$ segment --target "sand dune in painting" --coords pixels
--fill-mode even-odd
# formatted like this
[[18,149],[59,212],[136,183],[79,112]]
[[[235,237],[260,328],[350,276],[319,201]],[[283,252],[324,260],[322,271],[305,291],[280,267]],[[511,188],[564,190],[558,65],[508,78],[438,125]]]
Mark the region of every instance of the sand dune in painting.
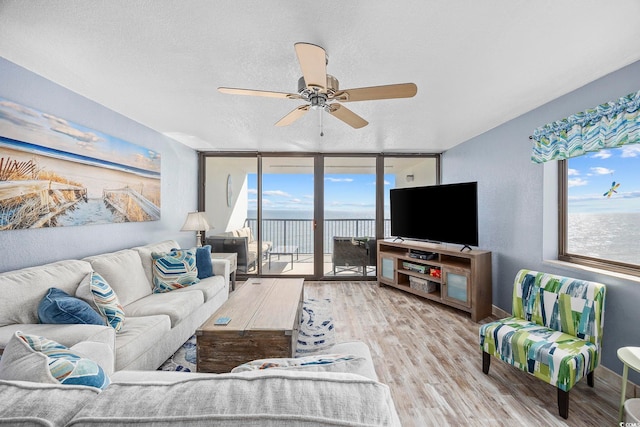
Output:
[[[31,162],[35,167],[35,171],[25,176],[9,181],[0,181],[0,229],[9,229],[31,227],[80,225],[130,221],[146,221],[159,219],[161,190],[159,176],[151,177],[112,168],[107,168],[74,160],[40,155],[0,145],[0,156],[4,161]],[[15,195],[5,191],[3,196],[2,188],[15,188],[16,184],[46,180],[50,175],[68,184],[66,188],[59,183],[48,189],[45,203],[41,194],[21,196],[17,201],[15,197],[7,199],[7,195]],[[24,212],[13,218],[20,208],[32,212],[37,210],[39,221],[25,220]],[[39,203],[32,199],[39,199]],[[33,205],[26,206],[27,202]]]

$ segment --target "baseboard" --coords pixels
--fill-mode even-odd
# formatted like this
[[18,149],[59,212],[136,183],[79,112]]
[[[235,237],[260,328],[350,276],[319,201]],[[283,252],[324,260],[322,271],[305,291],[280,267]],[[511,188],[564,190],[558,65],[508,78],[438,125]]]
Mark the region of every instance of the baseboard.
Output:
[[[622,376],[611,370],[601,365],[595,369],[596,375],[596,382],[600,378],[610,384],[616,384],[621,385],[622,381]],[[629,380],[627,383],[626,398],[636,398],[640,397],[640,390],[639,386]]]
[[[605,381],[611,384],[622,384],[622,376],[611,370],[601,365],[596,368],[596,378],[600,378]],[[636,398],[640,397],[640,387],[631,381],[628,381],[627,386],[627,398]],[[497,307],[492,305],[492,315],[499,319],[511,316],[511,314]]]
[[511,316],[511,314],[499,308],[494,305],[492,305],[492,315],[498,318],[502,318]]

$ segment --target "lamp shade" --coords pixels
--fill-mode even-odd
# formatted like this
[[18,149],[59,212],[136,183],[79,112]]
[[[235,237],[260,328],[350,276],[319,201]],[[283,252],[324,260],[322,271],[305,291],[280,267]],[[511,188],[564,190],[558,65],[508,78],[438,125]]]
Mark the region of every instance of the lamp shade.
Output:
[[181,231],[206,231],[210,229],[210,227],[208,223],[204,212],[189,212]]

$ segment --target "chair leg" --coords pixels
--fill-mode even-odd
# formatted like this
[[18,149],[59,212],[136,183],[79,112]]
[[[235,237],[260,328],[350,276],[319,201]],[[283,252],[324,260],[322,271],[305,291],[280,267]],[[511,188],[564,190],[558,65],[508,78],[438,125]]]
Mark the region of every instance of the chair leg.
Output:
[[594,386],[594,371],[591,371],[591,372],[587,374],[587,382],[589,386],[593,388]]
[[483,367],[482,365],[483,372],[484,374],[488,374],[490,366],[491,358],[491,356],[487,353],[483,351],[482,354],[483,360],[482,358]]
[[569,393],[568,391],[564,391],[559,388],[558,389],[558,402],[559,414],[562,418],[566,419],[568,418],[569,406]]

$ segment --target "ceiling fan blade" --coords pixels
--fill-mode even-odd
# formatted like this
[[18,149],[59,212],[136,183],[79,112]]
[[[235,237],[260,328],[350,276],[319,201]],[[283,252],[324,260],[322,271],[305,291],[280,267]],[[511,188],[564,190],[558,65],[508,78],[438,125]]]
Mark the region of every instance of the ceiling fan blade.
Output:
[[287,93],[281,92],[265,91],[246,89],[233,88],[223,87],[219,87],[218,90],[222,93],[238,95],[258,96],[265,97],[281,98],[294,99],[302,99],[300,95],[296,94]]
[[397,84],[360,88],[341,90],[334,95],[333,99],[343,102],[348,102],[385,99],[404,98],[413,97],[417,92],[417,86],[413,83],[406,83],[402,84]]
[[287,126],[291,124],[300,118],[307,113],[310,108],[310,105],[301,105],[289,113],[277,122],[274,126]]
[[368,122],[350,110],[343,106],[337,103],[329,104],[329,112],[330,114],[356,129],[362,128],[368,124]]
[[327,80],[326,67],[327,59],[325,50],[321,47],[313,44],[305,43],[297,43],[294,45],[304,79],[307,87],[311,89],[316,89],[326,91]]

